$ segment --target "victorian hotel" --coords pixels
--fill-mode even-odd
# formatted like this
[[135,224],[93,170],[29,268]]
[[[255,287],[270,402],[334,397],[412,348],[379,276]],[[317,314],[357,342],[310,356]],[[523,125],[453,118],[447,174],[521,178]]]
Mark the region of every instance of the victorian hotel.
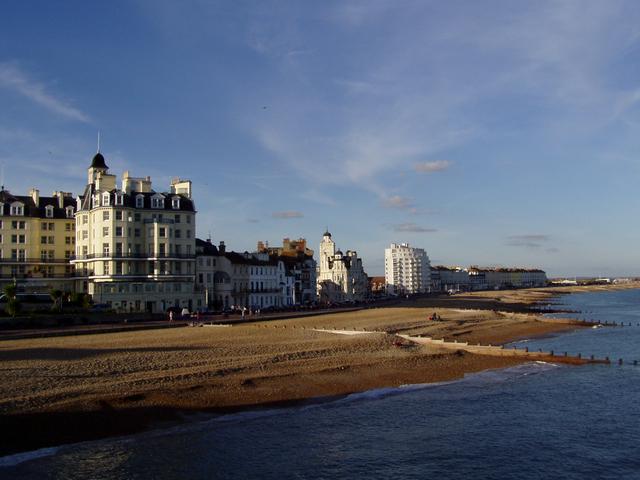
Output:
[[76,291],[90,294],[96,304],[106,303],[119,310],[130,311],[164,312],[170,305],[193,310],[203,305],[203,296],[194,291],[195,267],[195,209],[191,194],[191,181],[174,179],[167,193],[153,191],[150,177],[135,178],[124,172],[120,189],[116,184],[116,176],[109,173],[103,155],[97,152],[88,170],[88,183],[82,196],[77,198],[76,225],[76,254],[71,263],[75,266]]

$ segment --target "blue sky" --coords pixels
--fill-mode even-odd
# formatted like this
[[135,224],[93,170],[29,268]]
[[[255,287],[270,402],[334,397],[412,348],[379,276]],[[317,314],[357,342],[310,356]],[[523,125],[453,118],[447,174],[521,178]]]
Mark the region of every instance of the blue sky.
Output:
[[97,130],[102,131],[102,150],[114,174],[152,175],[155,188],[164,191],[173,175],[193,179],[199,232],[240,251],[254,249],[258,239],[278,244],[283,237],[306,237],[315,250],[327,225],[340,248],[358,250],[369,274],[383,274],[383,248],[391,242],[407,242],[425,248],[434,263],[537,266],[554,275],[640,275],[639,177],[640,171],[640,3],[633,1],[476,2],[380,1],[292,2],[194,1],[37,2],[8,0],[0,5],[0,160],[4,165],[4,184],[13,193],[25,193],[32,185],[47,193],[59,189],[80,193],[86,181],[86,169],[96,149]]

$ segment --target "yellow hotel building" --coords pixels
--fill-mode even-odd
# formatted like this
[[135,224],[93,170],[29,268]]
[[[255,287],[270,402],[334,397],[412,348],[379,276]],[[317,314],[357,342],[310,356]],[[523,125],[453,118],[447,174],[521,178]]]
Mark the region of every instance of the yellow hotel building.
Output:
[[53,288],[69,291],[73,291],[73,282],[74,270],[69,261],[73,257],[75,248],[75,201],[70,193],[56,192],[50,197],[40,196],[38,189],[32,189],[27,196],[14,195],[3,188],[0,192],[0,281],[2,285],[15,282],[21,290],[32,292],[47,292]]

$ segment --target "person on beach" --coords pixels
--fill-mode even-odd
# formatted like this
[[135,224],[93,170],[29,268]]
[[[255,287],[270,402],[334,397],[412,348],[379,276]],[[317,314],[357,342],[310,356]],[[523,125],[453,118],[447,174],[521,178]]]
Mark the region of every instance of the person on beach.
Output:
[[171,311],[173,310],[169,311],[169,321],[172,322],[173,322],[173,311]]

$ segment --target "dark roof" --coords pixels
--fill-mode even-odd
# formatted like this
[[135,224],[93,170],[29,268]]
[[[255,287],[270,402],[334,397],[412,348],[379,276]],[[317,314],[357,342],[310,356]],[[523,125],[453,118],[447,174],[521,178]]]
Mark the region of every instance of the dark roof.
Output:
[[[67,218],[66,213],[66,208],[70,206],[75,208],[76,204],[75,200],[69,196],[63,197],[63,207],[59,208],[59,201],[58,197],[50,197],[40,196],[38,207],[31,196],[12,195],[8,190],[0,190],[0,200],[3,204],[1,215],[10,216],[10,204],[17,201],[24,204],[24,213],[23,217],[52,218],[56,219]],[[53,217],[47,217],[45,209],[47,205],[53,206]],[[20,216],[12,216],[12,218],[20,218]]]
[[220,255],[218,248],[216,246],[209,242],[196,238],[196,249],[197,255],[218,256]]
[[323,235],[324,236],[326,236],[331,237],[331,233],[328,230],[328,228]]
[[99,152],[93,157],[90,167],[91,168],[97,168],[108,169],[108,168],[105,162],[104,156]]
[[196,238],[196,255],[202,255],[224,257],[234,264],[250,265],[255,266],[278,266],[278,258],[271,258],[267,261],[260,260],[250,255],[247,258],[247,251],[244,254],[231,251],[222,253],[215,245],[200,239]]
[[[132,208],[147,209],[157,211],[163,211],[179,213],[181,211],[195,211],[194,202],[189,198],[181,194],[177,194],[164,192],[137,192],[133,191],[129,194],[126,194],[120,190],[114,189],[108,192],[100,191],[100,195],[106,193],[110,193],[110,207],[115,206],[115,193],[124,194],[123,204],[118,206]],[[95,192],[95,188],[93,184],[88,184],[82,197],[82,210],[91,210],[91,197]],[[160,194],[165,197],[164,208],[151,208],[151,197]],[[172,198],[180,196],[180,209],[174,209],[172,205]],[[143,207],[136,207],[136,197],[143,196]]]

